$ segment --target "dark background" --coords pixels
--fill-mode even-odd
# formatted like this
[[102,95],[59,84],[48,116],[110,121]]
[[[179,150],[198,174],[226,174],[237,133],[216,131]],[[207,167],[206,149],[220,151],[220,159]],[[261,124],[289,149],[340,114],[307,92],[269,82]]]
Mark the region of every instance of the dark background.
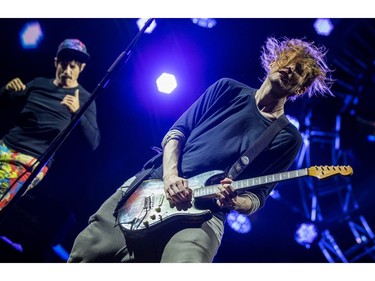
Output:
[[[311,113],[311,128],[326,136],[335,131],[336,116],[342,117],[341,129],[337,131],[342,144],[334,153],[341,156],[336,160],[332,159],[329,145],[318,143],[311,145],[310,165],[350,164],[356,172],[345,185],[352,186],[352,195],[357,204],[354,217],[362,214],[372,229],[375,222],[373,203],[374,194],[374,144],[366,141],[367,134],[375,132],[373,123],[375,119],[374,100],[375,19],[332,19],[335,27],[330,37],[318,35],[313,28],[315,18],[247,19],[217,19],[217,24],[212,30],[199,27],[186,18],[157,19],[157,26],[153,33],[143,35],[136,45],[128,62],[117,68],[108,86],[100,92],[96,100],[99,127],[101,131],[101,144],[95,152],[90,151],[75,129],[57,153],[53,166],[39,186],[21,199],[0,227],[0,236],[5,236],[15,243],[21,244],[24,250],[20,254],[1,241],[0,260],[4,262],[64,262],[51,249],[51,245],[60,244],[69,251],[76,236],[87,224],[88,217],[128,178],[138,171],[154,153],[152,147],[159,146],[162,138],[172,124],[200,95],[212,83],[221,77],[230,77],[259,88],[264,72],[259,64],[261,47],[268,36],[305,38],[328,48],[327,60],[337,81],[332,89],[336,97],[315,97],[310,100],[305,97],[287,105],[287,113],[297,118],[301,124],[301,132],[307,132],[305,117]],[[136,19],[130,18],[75,18],[37,19],[0,19],[0,81],[1,87],[16,76],[26,82],[38,76],[54,77],[54,58],[58,44],[65,38],[78,38],[86,44],[91,58],[79,81],[88,91],[93,91],[115,60],[137,34]],[[302,210],[304,182],[296,180],[278,184],[277,189],[282,196],[281,200],[269,199],[265,208],[251,216],[252,230],[247,234],[238,234],[226,225],[226,234],[214,262],[271,262],[316,263],[328,262],[317,245],[308,250],[294,241],[296,226],[308,219]],[[27,21],[38,20],[45,35],[38,49],[22,49],[18,34]],[[163,71],[172,72],[177,76],[178,87],[172,95],[159,94],[154,81]],[[341,230],[342,223],[334,220],[322,225],[320,229],[333,228],[333,236],[342,248],[355,244],[353,237]],[[13,109],[1,103],[1,134],[7,131],[15,114]],[[323,204],[339,208],[340,204],[336,198],[330,198]],[[328,181],[332,189],[343,182]]]

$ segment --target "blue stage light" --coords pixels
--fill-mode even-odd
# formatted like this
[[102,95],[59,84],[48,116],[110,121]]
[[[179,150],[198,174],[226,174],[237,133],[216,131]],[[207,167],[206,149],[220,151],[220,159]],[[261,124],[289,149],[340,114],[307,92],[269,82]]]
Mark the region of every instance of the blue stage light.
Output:
[[25,24],[20,33],[20,41],[23,48],[28,49],[32,48],[36,48],[40,45],[39,44],[43,38],[43,33],[40,25],[39,22],[30,22],[26,24]]
[[19,252],[23,252],[23,248],[21,244],[16,243],[10,240],[8,237],[4,236],[0,236],[0,239],[7,243],[8,244],[14,249]]
[[367,140],[370,142],[375,142],[375,135],[371,134],[367,136]]
[[240,214],[236,211],[231,211],[227,216],[227,222],[230,227],[235,231],[242,234],[247,233],[251,231],[251,222],[248,216],[241,214]]
[[211,28],[215,26],[217,22],[216,21],[215,19],[211,18],[191,18],[192,22],[197,25],[206,28]]
[[52,247],[53,250],[62,260],[67,261],[69,256],[69,253],[64,249],[62,245],[58,244]]
[[300,124],[297,118],[294,117],[290,115],[286,115],[286,116],[291,123],[299,130],[300,126]]
[[319,35],[328,36],[329,36],[332,31],[334,28],[334,27],[330,19],[317,19],[314,23],[314,27],[316,31]]
[[297,243],[309,249],[314,241],[317,239],[318,235],[318,231],[316,226],[312,223],[303,223],[299,225],[298,225],[294,238]]
[[275,189],[270,192],[270,197],[276,200],[280,200],[281,198],[280,192],[277,190]]

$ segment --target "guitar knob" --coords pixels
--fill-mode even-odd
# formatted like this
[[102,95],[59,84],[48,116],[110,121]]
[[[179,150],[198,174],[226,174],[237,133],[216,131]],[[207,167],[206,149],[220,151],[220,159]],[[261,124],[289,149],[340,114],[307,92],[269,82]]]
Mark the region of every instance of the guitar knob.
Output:
[[157,212],[161,212],[161,208],[160,207],[156,207],[155,210]]
[[153,220],[157,219],[156,218],[156,216],[157,215],[154,214],[150,215],[150,218]]
[[144,221],[143,224],[144,226],[148,227],[149,226],[149,222],[148,221]]

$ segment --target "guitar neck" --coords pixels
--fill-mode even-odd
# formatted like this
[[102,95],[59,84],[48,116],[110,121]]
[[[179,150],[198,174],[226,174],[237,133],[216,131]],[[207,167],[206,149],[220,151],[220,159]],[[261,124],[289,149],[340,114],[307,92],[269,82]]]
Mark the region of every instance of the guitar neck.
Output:
[[[253,188],[257,186],[274,183],[296,178],[303,177],[308,175],[308,169],[307,168],[279,173],[247,179],[235,181],[231,184],[236,191],[243,190],[248,190]],[[219,189],[220,184],[215,184],[217,185],[213,185],[201,187],[194,190],[194,198],[206,197],[210,198],[215,196]]]

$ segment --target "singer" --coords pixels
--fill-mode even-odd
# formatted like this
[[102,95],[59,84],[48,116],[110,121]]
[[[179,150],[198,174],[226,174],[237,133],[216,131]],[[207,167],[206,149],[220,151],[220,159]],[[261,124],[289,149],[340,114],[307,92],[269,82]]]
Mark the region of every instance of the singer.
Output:
[[[54,139],[70,122],[74,115],[89,98],[91,94],[78,83],[79,75],[85,68],[90,56],[85,45],[79,39],[66,39],[59,45],[54,62],[56,71],[53,79],[39,77],[25,84],[19,77],[13,79],[0,89],[0,97],[3,102],[24,104],[22,109],[13,128],[0,139],[0,211],[7,206],[27,179],[33,170],[38,164],[38,158],[43,154]],[[96,118],[96,106],[93,102],[83,115],[78,125],[87,139],[92,149],[96,149],[100,141],[100,134]],[[33,188],[42,180],[51,164],[51,159],[27,188],[28,191]]]

